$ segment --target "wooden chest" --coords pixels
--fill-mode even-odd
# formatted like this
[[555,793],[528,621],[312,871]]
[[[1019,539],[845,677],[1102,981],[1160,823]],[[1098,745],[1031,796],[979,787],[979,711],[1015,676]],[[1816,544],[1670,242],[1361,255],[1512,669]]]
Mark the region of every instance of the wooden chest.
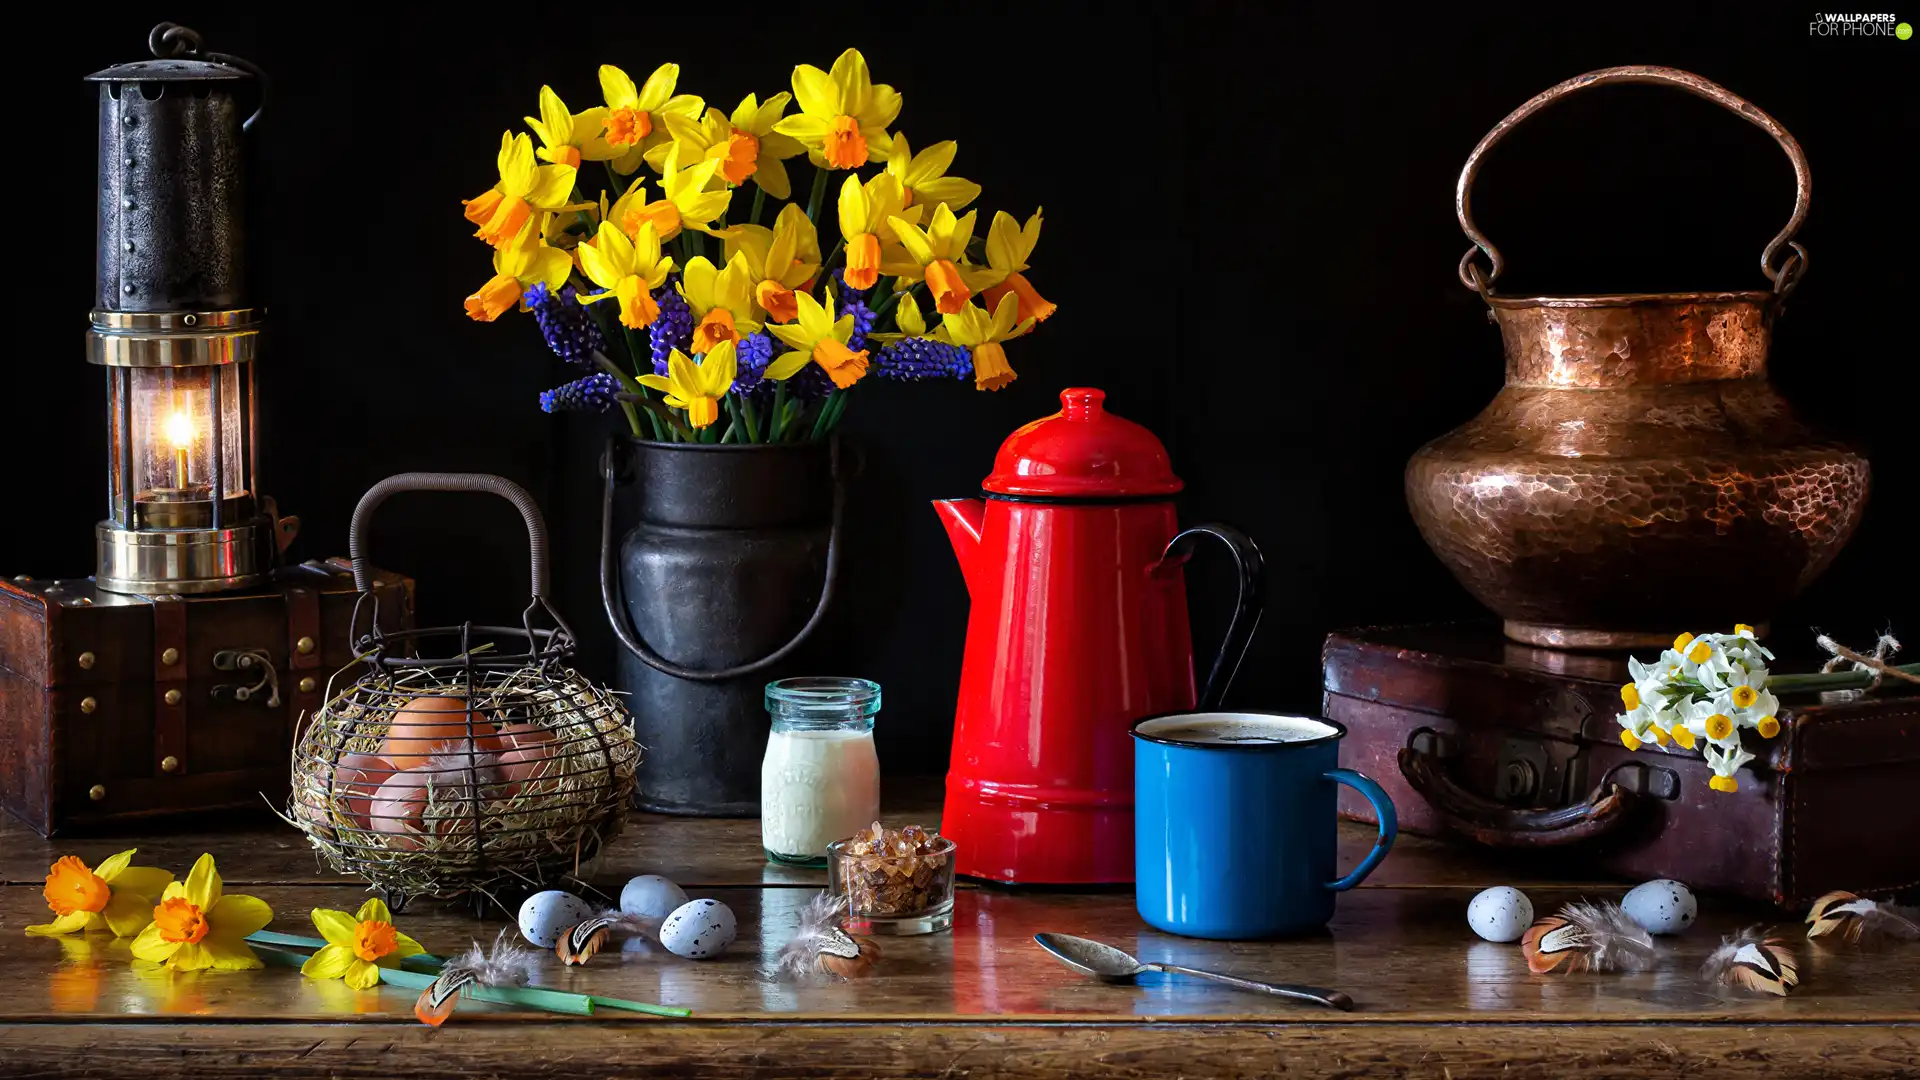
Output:
[[[1920,889],[1920,695],[1802,695],[1783,697],[1779,737],[1747,746],[1760,756],[1739,773],[1736,793],[1709,790],[1711,771],[1698,751],[1628,751],[1618,737],[1619,686],[1629,680],[1624,655],[1562,652],[1508,643],[1496,627],[1423,626],[1350,630],[1329,635],[1323,650],[1324,714],[1348,727],[1341,763],[1374,777],[1393,797],[1402,830],[1528,853],[1530,867],[1589,877],[1597,871],[1639,880],[1665,877],[1786,907],[1799,907],[1833,888],[1878,895]],[[1371,821],[1369,808],[1343,791],[1342,816]],[[1774,666],[1780,672],[1817,670],[1811,658]]]
[[[358,597],[346,559],[284,567],[271,585],[252,590],[196,597],[143,597],[98,591],[89,579],[0,581],[0,804],[44,835],[102,823],[181,812],[281,804],[287,791],[292,742],[298,722],[322,702],[330,679],[352,662],[348,629]],[[412,581],[379,571],[379,619],[386,629],[411,625]],[[375,605],[368,603],[360,618],[368,620]]]

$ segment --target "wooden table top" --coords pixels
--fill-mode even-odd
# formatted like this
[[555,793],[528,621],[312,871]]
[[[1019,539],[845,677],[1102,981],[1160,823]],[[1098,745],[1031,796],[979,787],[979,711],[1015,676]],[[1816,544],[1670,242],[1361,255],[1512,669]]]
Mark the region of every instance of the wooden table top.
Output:
[[[171,974],[134,968],[126,944],[103,934],[29,938],[20,928],[49,917],[39,891],[51,860],[69,852],[89,862],[136,845],[139,863],[184,871],[203,850],[215,853],[228,889],[267,900],[279,931],[313,936],[309,908],[357,908],[365,886],[324,870],[297,831],[257,820],[130,837],[44,839],[8,820],[0,834],[0,1045],[8,1075],[363,1076],[617,1075],[1068,1076],[1098,1069],[1129,1075],[1366,1075],[1633,1076],[1717,1072],[1785,1077],[1920,1074],[1920,945],[1866,949],[1799,940],[1803,987],[1787,1000],[1726,997],[1701,986],[1694,973],[1722,934],[1778,915],[1706,897],[1695,929],[1663,942],[1659,969],[1636,975],[1531,976],[1517,947],[1480,942],[1464,924],[1467,900],[1490,883],[1521,885],[1542,912],[1582,896],[1617,896],[1624,888],[1529,873],[1431,841],[1406,836],[1367,884],[1343,896],[1326,934],[1287,942],[1227,943],[1180,938],[1148,929],[1134,911],[1132,890],[961,888],[951,933],[880,940],[884,956],[874,977],[844,984],[777,980],[772,964],[824,872],[765,863],[756,822],[639,816],[585,876],[611,895],[634,873],[662,873],[735,909],[741,939],[719,960],[686,962],[641,941],[573,969],[550,960],[537,981],[549,988],[685,1006],[693,1018],[666,1020],[604,1010],[590,1020],[468,1002],[437,1032],[412,1018],[413,991],[387,986],[363,992],[273,966],[260,971]],[[1345,990],[1359,1003],[1352,1013],[1300,1006],[1176,976],[1144,976],[1137,985],[1105,985],[1074,975],[1032,943],[1046,929],[1102,939],[1141,956],[1266,980],[1303,982]],[[402,929],[442,956],[493,938],[505,917],[477,918],[460,906],[419,902],[396,919]],[[885,816],[891,824],[937,821],[937,784],[897,784]],[[1371,844],[1371,828],[1341,826],[1342,865],[1351,865]]]

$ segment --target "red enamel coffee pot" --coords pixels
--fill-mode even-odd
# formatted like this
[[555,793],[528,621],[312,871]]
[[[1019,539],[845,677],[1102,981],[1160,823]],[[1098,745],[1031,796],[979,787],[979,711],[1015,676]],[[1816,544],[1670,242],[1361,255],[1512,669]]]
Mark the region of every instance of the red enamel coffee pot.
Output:
[[[1062,411],[1019,428],[1001,445],[981,499],[944,500],[933,503],[951,537],[972,602],[941,831],[955,841],[958,873],[1009,883],[1124,883],[1134,878],[1133,755],[1128,732],[1133,720],[1154,714],[1217,707],[1246,650],[1261,611],[1263,563],[1256,546],[1238,530],[1218,523],[1178,529],[1173,498],[1183,487],[1161,442],[1144,427],[1107,412],[1099,389],[1073,388],[1061,392]],[[1229,630],[1198,701],[1182,567],[1199,537],[1223,540],[1238,563],[1239,599]]]

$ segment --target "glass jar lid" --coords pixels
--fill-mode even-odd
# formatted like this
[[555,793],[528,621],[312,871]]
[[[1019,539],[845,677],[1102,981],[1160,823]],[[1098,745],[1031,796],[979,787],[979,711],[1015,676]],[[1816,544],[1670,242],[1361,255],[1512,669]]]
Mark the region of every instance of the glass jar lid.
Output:
[[816,676],[784,679],[766,684],[765,699],[767,710],[777,717],[789,720],[827,722],[874,716],[881,708],[882,692],[879,684],[866,679]]

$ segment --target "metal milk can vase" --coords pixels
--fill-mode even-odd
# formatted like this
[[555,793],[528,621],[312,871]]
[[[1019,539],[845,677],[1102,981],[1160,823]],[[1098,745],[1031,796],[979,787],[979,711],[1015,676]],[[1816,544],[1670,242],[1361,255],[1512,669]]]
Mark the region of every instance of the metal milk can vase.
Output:
[[[839,441],[769,444],[670,444],[622,437],[612,440],[601,464],[604,482],[601,581],[604,608],[621,644],[616,683],[635,722],[635,736],[645,749],[636,776],[635,805],[642,810],[704,816],[752,817],[758,815],[762,764],[770,732],[763,691],[770,680],[818,671],[823,661],[811,656],[832,603],[840,564],[845,487]],[[613,525],[616,489],[630,485],[637,524],[616,544]]]
[[[1827,568],[1856,528],[1868,493],[1869,465],[1861,455],[1803,425],[1766,379],[1771,327],[1808,266],[1806,249],[1791,240],[1808,213],[1811,172],[1795,139],[1769,115],[1707,79],[1671,68],[1631,66],[1600,70],[1559,84],[1522,105],[1490,131],[1471,154],[1458,180],[1455,205],[1462,228],[1475,243],[1460,263],[1460,280],[1483,296],[1505,342],[1506,385],[1482,414],[1417,451],[1405,471],[1407,499],[1424,538],[1466,588],[1503,618],[1508,637],[1528,644],[1568,648],[1632,648],[1668,643],[1679,631],[1762,622]],[[1649,83],[1679,88],[1721,105],[1771,134],[1793,163],[1798,186],[1791,219],[1763,251],[1759,266],[1773,288],[1764,291],[1521,297],[1496,295],[1503,257],[1472,222],[1469,193],[1483,157],[1508,131],[1540,110],[1579,90],[1616,83]]]

